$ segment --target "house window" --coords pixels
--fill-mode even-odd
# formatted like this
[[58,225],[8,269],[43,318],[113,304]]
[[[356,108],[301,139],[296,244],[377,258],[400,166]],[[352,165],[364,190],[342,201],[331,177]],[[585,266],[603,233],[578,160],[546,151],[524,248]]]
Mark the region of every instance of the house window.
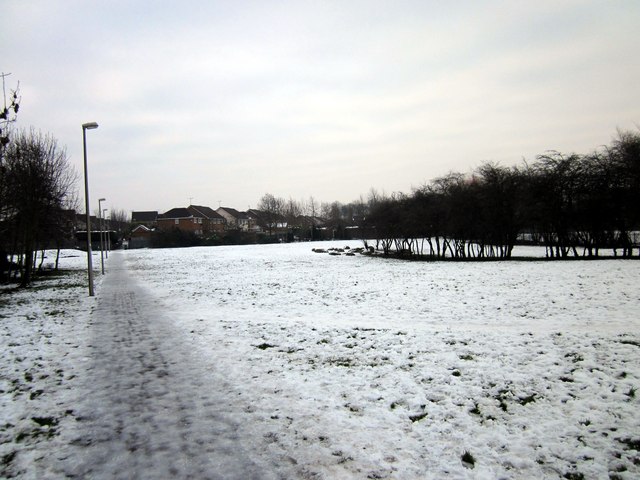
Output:
[[175,221],[174,219],[175,225],[179,225],[179,219],[175,219]]

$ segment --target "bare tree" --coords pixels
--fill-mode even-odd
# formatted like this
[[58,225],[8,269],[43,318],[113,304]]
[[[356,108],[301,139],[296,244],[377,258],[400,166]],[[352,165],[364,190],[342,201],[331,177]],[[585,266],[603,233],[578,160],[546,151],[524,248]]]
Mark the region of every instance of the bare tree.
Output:
[[319,213],[319,206],[317,200],[312,196],[310,196],[307,202],[307,215],[314,217]]
[[368,207],[371,208],[375,207],[378,202],[386,199],[386,196],[384,192],[378,192],[375,188],[371,187],[369,191],[367,199]]
[[276,197],[273,194],[267,193],[259,200],[258,208],[263,215],[266,226],[270,237],[277,228],[278,223],[282,222],[285,204],[284,199]]
[[634,246],[638,247],[637,240],[633,241],[630,237],[630,230],[640,230],[640,215],[638,206],[640,202],[640,132],[618,131],[618,137],[614,140],[609,152],[609,160],[613,167],[615,173],[614,177],[613,198],[614,205],[612,215],[615,219],[615,226],[619,236],[618,242],[623,249],[623,256],[632,256]]
[[[2,93],[3,91],[2,105],[0,113],[0,220],[4,220],[5,216],[5,199],[7,192],[4,174],[5,169],[3,160],[6,149],[10,141],[10,129],[12,124],[16,121],[19,108],[19,102],[20,100],[18,92],[19,86],[14,90],[10,91],[9,100],[7,101],[5,78],[11,74],[2,73]],[[0,277],[8,269],[10,264],[7,260],[7,251],[1,240],[0,243]]]
[[74,187],[76,180],[76,174],[69,164],[65,149],[59,147],[55,138],[32,130],[19,131],[14,140],[10,142],[5,153],[4,182],[6,188],[4,229],[2,237],[11,241],[9,248],[22,254],[23,258],[21,285],[25,286],[30,283],[33,266],[33,252],[53,236],[57,235],[65,208],[74,197]]
[[286,219],[288,223],[292,225],[296,222],[297,218],[301,215],[303,210],[301,204],[297,201],[290,197],[286,203],[284,207],[284,214]]
[[130,215],[123,209],[111,208],[110,213],[110,228],[119,232],[123,232],[128,228],[130,223],[129,221]]
[[3,102],[2,111],[0,111],[0,165],[2,162],[4,151],[10,140],[9,133],[10,125],[16,121],[17,115],[20,106],[19,87],[19,83],[15,90],[11,90],[7,101],[5,78],[11,74],[0,74],[2,78]]

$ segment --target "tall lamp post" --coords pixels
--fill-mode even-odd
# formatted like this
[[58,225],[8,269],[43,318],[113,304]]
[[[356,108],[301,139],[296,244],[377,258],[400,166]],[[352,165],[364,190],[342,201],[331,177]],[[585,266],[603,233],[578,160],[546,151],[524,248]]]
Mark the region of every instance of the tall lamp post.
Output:
[[100,203],[107,200],[105,198],[101,198],[98,200],[99,204],[99,210],[98,210],[100,229],[100,241],[101,263],[101,270],[103,276],[104,274],[104,248],[103,235],[104,227],[103,216],[102,214],[103,210]]
[[[108,253],[110,249],[110,239],[109,230],[107,230],[103,233],[105,233],[104,242],[105,256],[108,260]],[[106,214],[104,213],[108,211],[109,210],[105,208],[102,213],[103,225],[105,227],[107,227],[106,218]]]
[[86,223],[87,245],[87,255],[89,296],[94,296],[93,274],[92,261],[91,236],[90,209],[88,179],[87,158],[86,135],[86,130],[99,128],[97,122],[90,122],[88,123],[82,124],[83,134],[84,169],[85,195]]

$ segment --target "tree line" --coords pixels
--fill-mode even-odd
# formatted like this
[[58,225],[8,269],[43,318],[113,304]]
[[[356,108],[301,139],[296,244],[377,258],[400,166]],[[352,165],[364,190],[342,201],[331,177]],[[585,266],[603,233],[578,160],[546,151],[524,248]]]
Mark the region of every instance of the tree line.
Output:
[[361,197],[356,201],[345,204],[337,201],[331,202],[320,202],[312,196],[307,199],[297,200],[292,198],[286,199],[266,192],[261,198],[256,209],[260,212],[260,217],[268,235],[273,236],[279,230],[288,230],[290,238],[297,238],[305,240],[336,239],[347,239],[352,238],[345,230],[360,223],[369,209],[368,203]]
[[640,134],[636,132],[618,132],[618,136],[607,146],[585,155],[563,153],[552,151],[538,156],[532,164],[524,162],[521,166],[506,167],[486,162],[469,174],[453,172],[436,179],[407,195],[399,193],[374,199],[369,202],[366,219],[362,223],[363,231],[370,235],[385,254],[394,253],[405,256],[437,259],[450,258],[510,258],[517,242],[527,241],[545,246],[548,258],[598,257],[602,249],[613,249],[615,256],[630,257],[638,246],[634,234],[640,227]]

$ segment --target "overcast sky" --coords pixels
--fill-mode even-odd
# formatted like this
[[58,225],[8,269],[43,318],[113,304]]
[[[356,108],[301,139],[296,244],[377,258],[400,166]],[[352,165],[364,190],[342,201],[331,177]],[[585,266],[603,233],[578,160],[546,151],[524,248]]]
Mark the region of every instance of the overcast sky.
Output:
[[97,121],[101,127],[88,132],[89,172],[92,205],[105,196],[109,207],[127,210],[166,210],[191,203],[208,206],[255,207],[264,192],[287,198],[350,202],[371,189],[406,192],[452,170],[467,172],[487,160],[510,166],[549,150],[584,153],[611,142],[617,128],[637,130],[640,120],[640,3],[636,0],[586,1],[348,1],[285,1],[1,0],[0,5],[0,71],[8,73],[7,89],[19,81],[22,100],[18,126],[33,126],[56,137],[82,178],[82,123]]

